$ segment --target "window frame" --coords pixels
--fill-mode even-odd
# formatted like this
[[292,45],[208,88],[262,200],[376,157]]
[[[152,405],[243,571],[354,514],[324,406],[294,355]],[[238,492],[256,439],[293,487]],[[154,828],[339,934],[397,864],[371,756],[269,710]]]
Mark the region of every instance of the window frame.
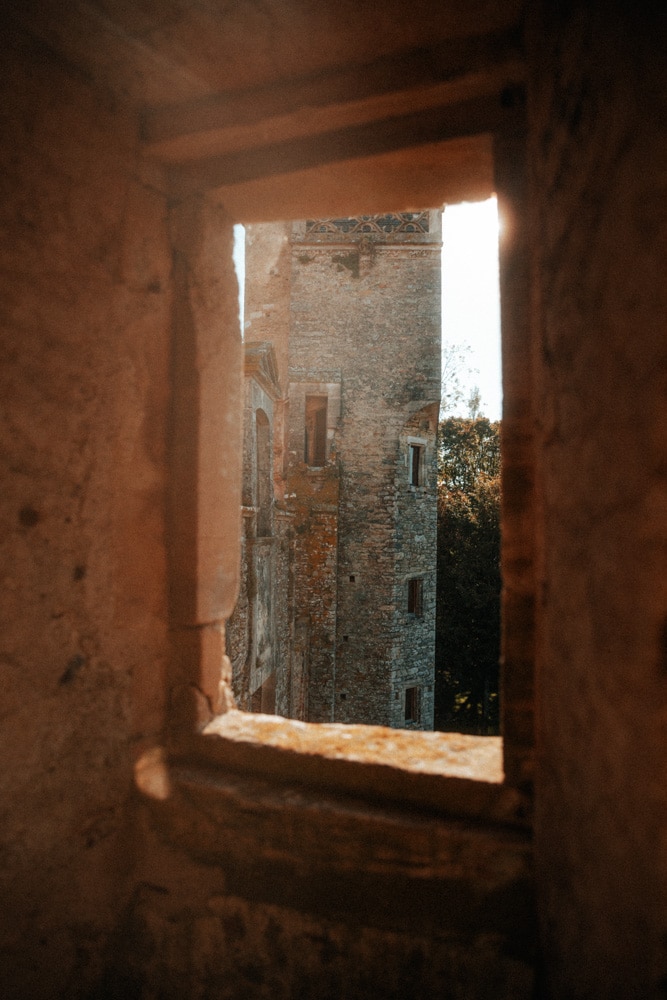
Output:
[[[171,653],[166,681],[167,733],[177,741],[184,733],[196,737],[211,718],[231,708],[229,663],[224,654],[224,623],[233,610],[238,573],[241,433],[240,421],[233,422],[241,391],[242,352],[231,322],[224,350],[220,350],[221,311],[236,319],[236,298],[202,302],[196,295],[197,282],[190,275],[202,266],[205,279],[214,258],[219,261],[220,232],[227,226],[231,237],[230,218],[244,218],[231,188],[217,189],[213,200],[200,185],[191,195],[173,203],[175,267],[173,281],[175,318],[168,498],[169,509],[168,546]],[[534,686],[535,530],[533,384],[527,359],[532,355],[525,180],[525,138],[521,120],[508,131],[472,135],[472,148],[489,156],[490,195],[496,189],[505,225],[499,248],[500,294],[505,408],[503,418],[503,549],[511,558],[504,559],[503,582],[504,737],[506,778],[515,788],[530,787],[534,756]],[[298,194],[299,210],[279,211],[281,180],[266,174],[254,192],[246,222],[318,214],[321,190]],[[369,204],[366,211],[385,210],[391,198],[384,192],[384,206]],[[466,192],[459,186],[454,201],[466,200]],[[283,191],[295,191],[288,172]],[[399,175],[396,191],[408,188]],[[433,205],[447,200],[447,196],[430,199]],[[194,322],[180,323],[182,317],[194,317]],[[208,247],[216,249],[208,262]],[[331,204],[323,211],[338,212]],[[208,411],[213,402],[220,410]]]
[[410,479],[411,485],[417,486],[422,485],[421,469],[422,461],[422,449],[420,445],[409,444],[410,458],[409,462],[410,468]]
[[407,442],[407,475],[409,487],[413,489],[421,488],[426,485],[426,458],[427,442],[425,438],[408,437]]

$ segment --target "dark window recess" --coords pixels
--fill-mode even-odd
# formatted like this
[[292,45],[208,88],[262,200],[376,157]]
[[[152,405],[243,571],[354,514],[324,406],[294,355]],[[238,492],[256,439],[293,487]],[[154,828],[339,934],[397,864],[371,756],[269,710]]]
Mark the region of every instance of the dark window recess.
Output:
[[307,465],[313,467],[320,467],[326,465],[327,413],[327,396],[306,396],[305,405],[305,441],[304,458]]
[[420,578],[413,578],[408,580],[408,598],[407,607],[408,613],[414,614],[417,617],[423,617],[423,580]]
[[423,484],[423,464],[422,457],[423,447],[419,445],[409,444],[409,484],[415,486],[419,486]]
[[421,689],[417,687],[406,688],[405,695],[405,722],[417,723],[420,721],[421,699]]
[[356,579],[355,575],[350,575],[349,578],[349,582],[354,583]]
[[272,674],[253,694],[251,700],[251,711],[264,714],[275,714],[275,703],[276,681],[275,674]]

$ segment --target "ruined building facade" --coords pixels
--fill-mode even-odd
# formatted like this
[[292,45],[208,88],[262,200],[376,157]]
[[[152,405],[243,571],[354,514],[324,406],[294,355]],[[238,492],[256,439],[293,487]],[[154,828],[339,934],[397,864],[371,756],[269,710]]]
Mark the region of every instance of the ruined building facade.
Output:
[[399,728],[432,729],[435,614],[436,468],[435,442],[440,392],[440,275],[441,211],[427,211],[303,221],[250,228],[248,233],[242,583],[239,600],[228,631],[236,699],[241,707],[311,721],[381,724]]

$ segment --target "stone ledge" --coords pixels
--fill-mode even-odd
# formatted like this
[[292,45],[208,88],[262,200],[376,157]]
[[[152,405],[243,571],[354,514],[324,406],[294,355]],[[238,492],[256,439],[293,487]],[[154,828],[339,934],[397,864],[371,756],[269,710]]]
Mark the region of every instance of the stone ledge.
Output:
[[192,774],[200,771],[207,781],[225,780],[231,774],[275,782],[284,788],[308,789],[323,799],[361,799],[364,804],[487,824],[530,829],[529,802],[518,790],[503,784],[502,739],[445,733],[415,732],[370,726],[349,726],[338,724],[311,724],[269,716],[232,711],[213,720],[200,735],[184,739],[170,749],[169,760],[171,768],[185,768]]
[[235,742],[258,743],[304,754],[317,754],[328,759],[351,760],[359,763],[384,764],[418,773],[428,773],[495,783],[503,782],[502,741],[501,737],[483,737],[452,733],[397,730],[381,726],[308,723],[274,716],[231,711],[215,718],[205,729],[204,735],[216,735]]
[[[149,752],[137,784],[146,793],[147,819],[159,842],[216,872],[228,893],[264,905],[281,905],[325,919],[342,919],[398,932],[407,922],[417,934],[443,933],[459,940],[472,940],[481,934],[504,944],[511,940],[513,953],[530,962],[534,944],[532,841],[518,793],[499,781],[500,742],[448,734],[409,733],[381,728],[310,725],[270,717],[232,712],[210,725],[208,733],[185,741],[166,756],[159,748]],[[470,775],[483,775],[485,754],[493,780],[474,780]],[[463,777],[436,770],[448,761]]]

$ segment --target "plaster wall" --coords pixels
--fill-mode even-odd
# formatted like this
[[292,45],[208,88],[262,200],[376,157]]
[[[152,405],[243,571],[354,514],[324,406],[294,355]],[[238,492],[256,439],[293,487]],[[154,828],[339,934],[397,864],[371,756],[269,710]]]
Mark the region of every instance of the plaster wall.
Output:
[[133,864],[127,808],[133,796],[133,753],[161,729],[164,716],[167,611],[164,502],[171,268],[162,177],[139,158],[137,123],[51,52],[19,33],[3,29],[1,178],[0,306],[0,455],[2,486],[0,505],[0,989],[5,998],[73,996],[99,974],[104,943],[131,881]]
[[664,110],[667,76],[654,44],[664,33],[664,17],[648,7],[641,19],[629,5],[573,4],[558,13],[546,4],[531,33],[530,142],[534,274],[533,324],[538,370],[539,457],[539,583],[537,680],[538,738],[537,827],[538,880],[551,996],[559,998],[643,998],[664,996],[667,931],[664,833],[667,826],[665,730],[665,612],[667,596],[667,485],[665,462],[667,443],[667,339],[665,179],[667,164]]

